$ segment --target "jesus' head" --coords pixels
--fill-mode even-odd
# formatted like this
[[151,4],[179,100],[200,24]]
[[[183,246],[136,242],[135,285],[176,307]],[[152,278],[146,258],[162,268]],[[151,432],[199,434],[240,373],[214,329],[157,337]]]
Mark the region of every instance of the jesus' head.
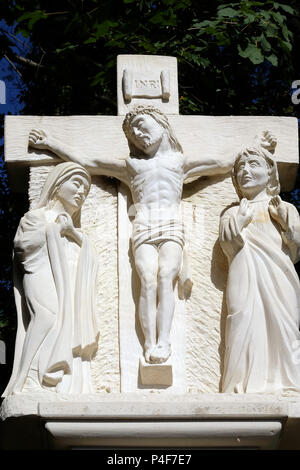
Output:
[[150,155],[157,146],[159,145],[163,138],[167,138],[171,148],[176,152],[183,152],[182,148],[174,134],[167,118],[161,111],[152,106],[140,106],[142,105],[136,107],[126,114],[123,124],[123,130],[127,138],[130,150],[131,156],[140,156],[141,152],[145,155]]

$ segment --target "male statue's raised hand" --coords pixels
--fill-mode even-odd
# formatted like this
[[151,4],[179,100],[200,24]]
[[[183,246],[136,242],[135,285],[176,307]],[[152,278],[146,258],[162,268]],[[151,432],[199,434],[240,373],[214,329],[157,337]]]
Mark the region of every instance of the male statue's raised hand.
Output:
[[276,222],[280,224],[281,228],[285,231],[287,230],[288,226],[288,206],[284,204],[282,204],[282,201],[279,195],[277,195],[270,199],[268,210],[271,216]]
[[250,204],[248,200],[246,198],[242,198],[238,211],[237,215],[236,217],[238,226],[240,231],[250,223],[252,219],[253,215],[253,209]]

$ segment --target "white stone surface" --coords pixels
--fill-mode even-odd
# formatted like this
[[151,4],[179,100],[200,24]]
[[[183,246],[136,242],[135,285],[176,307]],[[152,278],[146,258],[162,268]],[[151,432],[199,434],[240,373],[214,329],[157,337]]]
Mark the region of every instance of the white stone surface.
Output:
[[[200,447],[209,448],[228,447],[237,448],[276,449],[282,428],[282,423],[277,421],[237,422],[228,421],[208,422],[201,422],[181,421],[176,423],[163,421],[141,422],[79,422],[49,421],[45,426],[52,438],[54,449],[82,446],[105,446],[152,447],[157,446],[164,447],[187,448]],[[188,450],[185,461],[187,462]]]
[[265,133],[265,139],[273,148],[257,145],[241,150],[236,159],[233,175],[233,181],[240,199],[240,204],[231,207],[222,215],[220,225],[220,242],[230,264],[226,296],[229,315],[226,320],[224,371],[222,390],[226,392],[249,393],[261,392],[265,393],[291,389],[300,392],[300,362],[299,357],[300,335],[299,331],[300,317],[299,299],[300,295],[300,282],[293,263],[300,260],[300,219],[297,209],[292,205],[281,200],[278,195],[280,191],[276,163],[273,158],[276,142],[272,135]]
[[[187,234],[186,242],[194,286],[191,298],[186,302],[176,298],[176,307],[171,332],[173,372],[173,385],[167,389],[174,394],[180,391],[216,393],[220,388],[220,378],[223,368],[223,358],[226,308],[223,297],[227,273],[227,261],[219,246],[217,226],[222,211],[237,199],[228,175],[220,176],[212,175],[190,183],[200,174],[192,174],[185,173],[185,183],[181,206],[182,217],[185,223]],[[95,243],[103,270],[98,278],[97,319],[100,323],[101,337],[96,358],[92,363],[93,381],[97,391],[144,391],[138,380],[138,360],[143,349],[143,339],[137,315],[137,302],[139,294],[138,277],[129,242],[131,228],[127,210],[131,203],[121,184],[117,199],[115,186],[99,176],[93,176],[92,197],[87,199],[86,205],[88,210],[82,212],[83,229]],[[277,158],[283,191],[290,189],[293,185],[298,159],[298,133],[296,118],[264,117],[246,117],[178,116],[177,64],[175,58],[140,56],[118,56],[118,99],[119,115],[124,114],[136,104],[154,104],[169,115],[170,124],[183,148],[186,161],[192,169],[197,161],[202,167],[208,162],[225,170],[226,164],[238,150],[266,128],[278,136]],[[99,162],[106,162],[101,171],[106,175],[111,175],[111,165],[108,161],[113,162],[117,170],[113,175],[128,183],[121,175],[128,155],[128,145],[121,129],[123,116],[71,116],[65,117],[7,116],[5,128],[6,158],[9,168],[21,168],[31,164],[30,197],[33,203],[48,167],[40,166],[61,161],[44,147],[28,149],[28,133],[32,128],[45,130],[48,135],[55,136],[52,150],[59,150],[58,141],[73,149],[83,165],[90,163],[92,171]],[[161,394],[167,391],[148,387],[147,392]],[[129,170],[143,171],[140,164]],[[103,207],[104,211],[103,223],[100,213]],[[107,236],[107,240],[102,240],[103,232]],[[117,270],[121,281],[118,283]]]
[[[58,393],[52,388],[35,391],[28,379],[22,393],[6,397],[0,411],[1,420],[7,420],[8,430],[16,417],[21,425],[32,419],[41,441],[46,437],[42,427],[47,429],[48,444],[58,449],[80,446],[132,446],[213,447],[300,448],[298,437],[300,430],[300,395],[297,387],[267,387],[260,393],[221,393],[221,378],[228,363],[225,351],[225,324],[227,309],[224,295],[227,281],[228,263],[218,240],[219,217],[238,199],[229,174],[230,164],[237,152],[267,128],[279,138],[276,153],[282,191],[293,189],[298,162],[298,124],[296,118],[255,116],[178,116],[177,62],[175,58],[140,56],[118,56],[118,116],[7,116],[5,123],[5,153],[10,176],[17,187],[25,192],[24,169],[30,165],[29,208],[34,209],[49,171],[61,161],[54,153],[68,158],[68,149],[93,174],[91,188],[81,211],[81,230],[94,246],[100,267],[96,283],[96,319],[100,334],[96,355],[91,361],[90,384],[96,393],[68,393],[64,388]],[[160,204],[166,196],[158,191],[168,194],[170,207],[174,202],[186,229],[185,248],[190,264],[190,274],[194,283],[191,298],[183,300],[179,290],[175,289],[175,309],[170,335],[173,356],[161,364],[147,363],[143,357],[144,338],[138,316],[138,301],[140,294],[140,281],[130,243],[132,232],[132,194],[136,203],[142,193],[151,204],[156,197]],[[156,166],[139,157],[133,162],[128,159],[129,150],[145,150],[136,130],[140,131],[139,126],[127,133],[128,143],[122,131],[123,115],[137,104],[154,105],[168,115],[170,124],[183,149],[185,170],[182,177],[176,153],[163,145],[158,154],[161,158]],[[53,144],[28,149],[28,135],[31,129],[44,129]],[[182,191],[181,204],[174,200],[174,187],[167,179],[175,169],[173,183],[180,183]],[[164,378],[164,385],[157,376],[165,366],[170,376]],[[152,127],[150,137],[161,138],[160,129]],[[151,376],[143,380],[143,370],[152,369]],[[119,178],[123,183],[119,183],[102,175]],[[278,199],[273,211],[278,212]],[[155,175],[151,185],[151,170]]]
[[[188,237],[188,250],[191,261],[192,276],[194,283],[192,297],[186,302],[186,309],[175,311],[173,334],[175,337],[173,355],[179,357],[173,364],[173,393],[186,392],[219,392],[219,387],[222,355],[219,350],[223,343],[223,327],[226,310],[223,300],[223,291],[226,284],[227,261],[218,244],[218,224],[220,213],[237,198],[230,178],[221,176],[199,180],[184,186],[182,209]],[[131,276],[137,280],[137,274],[128,257],[128,249],[120,253],[120,264],[119,271],[122,277],[122,284],[118,283],[117,273],[118,251],[116,236],[117,228],[117,199],[115,186],[106,179],[94,175],[90,192],[82,209],[82,228],[91,239],[101,260],[97,286],[97,320],[100,332],[99,346],[96,357],[92,362],[92,372],[94,380],[94,386],[97,391],[118,392],[121,386],[124,392],[132,392],[137,390],[138,361],[142,350],[138,337],[141,333],[135,315],[136,307],[132,297],[127,295],[132,289]],[[29,196],[32,204],[38,197],[49,167],[32,167],[31,172]],[[127,221],[128,232],[125,237],[124,226],[120,232],[119,243],[123,241],[128,248],[131,224]],[[125,358],[128,367],[119,369],[119,320],[120,322],[120,349],[124,348],[120,357]],[[118,298],[120,292],[120,320],[118,316]],[[184,321],[185,331],[179,327]],[[164,394],[165,389],[155,391]],[[122,211],[127,220],[127,211]],[[106,356],[110,356],[110,361],[106,361]]]
[[162,417],[166,419],[170,418],[183,419],[190,417],[194,419],[203,419],[208,418],[215,419],[222,418],[227,419],[231,417],[241,419],[268,419],[272,416],[282,419],[289,418],[300,419],[300,405],[299,394],[291,392],[272,394],[201,393],[197,394],[172,394],[172,401],[166,394],[163,398],[160,393],[150,393],[146,390],[142,393],[105,393],[72,395],[72,402],[69,395],[44,391],[39,393],[11,395],[4,400],[1,410],[1,419],[30,415],[38,415],[45,418],[88,419],[110,419],[114,418],[127,419],[136,419],[140,417],[158,419]]
[[[223,364],[225,305],[223,301],[223,293],[226,283],[227,262],[218,244],[218,220],[222,210],[237,200],[231,179],[222,177],[204,178],[184,186],[182,207],[187,234],[192,234],[189,241],[189,254],[194,285],[193,293],[186,305],[185,314],[185,331],[179,330],[186,338],[186,391],[191,392],[218,392]],[[120,389],[118,331],[118,300],[119,290],[116,271],[117,261],[117,246],[114,242],[117,230],[117,200],[115,186],[95,175],[91,193],[100,194],[100,199],[87,199],[89,214],[85,225],[85,207],[82,215],[83,227],[96,243],[99,255],[105,255],[105,261],[101,266],[105,272],[99,278],[98,290],[104,294],[98,297],[99,308],[98,319],[105,318],[99,328],[106,337],[97,351],[97,362],[91,363],[97,390],[116,391]],[[282,137],[278,145],[279,159],[289,156],[293,165],[297,157],[295,142],[297,133],[294,118],[275,118],[229,117],[225,118],[196,116],[173,116],[169,118],[182,143],[194,153],[199,149],[199,155],[207,150],[207,154],[212,156],[214,147],[217,155],[221,156],[222,141],[227,149],[237,148],[237,139],[243,147],[249,140],[249,134],[255,136],[266,122],[273,124],[270,128],[277,129]],[[68,143],[76,143],[77,147],[95,158],[110,146],[111,154],[118,156],[118,146],[122,141],[124,156],[128,154],[127,144],[120,130],[122,117],[73,117],[68,118],[52,117],[20,117],[22,124],[13,117],[8,117],[6,124],[6,151],[9,162],[21,158],[25,163],[30,157],[40,163],[45,162],[46,151],[36,151],[26,156],[24,130],[43,124],[49,130],[65,136]],[[141,347],[139,342],[135,351],[134,371],[121,380],[124,386],[126,382],[136,384],[136,374]],[[44,167],[32,167],[31,187],[35,184],[40,188]],[[103,246],[96,240],[101,238],[104,222],[107,241]],[[108,351],[112,359],[113,367],[103,359]],[[125,272],[125,265],[122,263],[122,271],[130,289],[130,279]],[[209,137],[214,126],[217,130],[218,139]],[[136,325],[135,318],[128,309],[127,314]],[[101,206],[105,202],[104,216],[101,220]],[[290,151],[283,152],[282,140]],[[229,135],[236,126],[239,134]],[[47,162],[56,161],[50,155],[46,157]],[[134,345],[130,341],[130,347],[124,347],[128,353]],[[104,121],[108,118],[104,136]],[[113,262],[109,259],[112,253],[115,257]],[[101,290],[101,285],[104,281],[106,287]],[[132,270],[132,262],[126,269]],[[99,136],[103,136],[100,147]],[[101,355],[101,347],[106,347]],[[61,131],[65,125],[66,133]],[[34,183],[34,171],[37,176]],[[122,328],[120,340],[122,346],[122,340]],[[135,390],[129,386],[126,390]],[[113,334],[108,333],[112,327]],[[16,145],[13,149],[13,138]],[[178,119],[182,119],[180,127]],[[133,268],[133,276],[137,276]],[[128,302],[134,303],[132,298]],[[105,181],[103,189],[101,185]]]
[[173,382],[172,362],[170,358],[164,363],[160,364],[150,364],[146,362],[142,355],[139,362],[139,368],[141,383],[143,385],[152,385],[171,386]]
[[119,55],[117,58],[117,88],[118,110],[118,115],[124,115],[133,107],[138,104],[145,105],[152,104],[165,113],[170,114],[179,114],[177,66],[177,60],[175,57],[147,55]]
[[[243,147],[248,145],[256,135],[267,129],[277,136],[278,142],[276,153],[276,158],[279,168],[282,190],[287,191],[293,189],[298,166],[298,123],[295,117],[237,116],[182,116],[170,115],[169,121],[186,155],[193,160],[204,154],[206,158],[215,158],[221,161],[229,155],[234,155]],[[22,165],[58,162],[50,152],[33,149],[28,150],[28,134],[32,128],[44,129],[66,143],[77,148],[79,152],[88,154],[89,158],[107,157],[108,154],[112,159],[127,158],[128,154],[128,146],[122,130],[123,116],[5,116],[5,159],[10,169],[10,164]],[[10,177],[14,179],[14,172]]]
[[[122,183],[119,187],[118,198],[119,270],[120,276],[119,291],[120,359],[121,391],[127,393],[145,389],[140,382],[139,367],[139,359],[143,352],[143,336],[138,317],[138,299],[140,286],[139,279],[135,266],[133,255],[130,246],[130,239],[132,232],[132,224],[129,216],[130,212],[128,208],[132,207],[132,200],[129,188]],[[186,358],[185,351],[185,301],[178,298],[178,294],[176,289],[175,294],[176,303],[173,323],[171,331],[172,357],[172,383],[169,384],[168,391],[174,393],[183,393],[186,389],[186,367],[185,362]],[[152,390],[149,383],[147,389]],[[154,386],[158,385],[154,382]]]
[[[300,406],[299,395],[294,393],[278,394],[249,394],[221,393],[172,395],[172,400],[167,396],[162,397],[159,393],[150,393],[137,394],[129,393],[82,395],[72,395],[72,402],[69,395],[46,392],[37,394],[16,395],[6,398],[1,409],[1,418],[5,420],[11,417],[39,416],[53,434],[53,445],[58,448],[68,448],[68,446],[111,445],[139,445],[131,432],[132,428],[126,427],[126,422],[137,424],[136,428],[144,432],[144,446],[158,444],[158,438],[170,440],[160,442],[161,446],[173,445],[177,437],[176,446],[190,446],[183,435],[174,435],[174,432],[184,429],[189,437],[195,439],[191,445],[203,445],[202,437],[209,446],[216,447],[220,445],[250,445],[249,436],[258,448],[276,447],[288,449],[299,449],[299,441],[297,437],[300,425]],[[149,424],[142,429],[137,427],[141,421]],[[101,426],[109,425],[108,434]],[[168,423],[166,428],[162,428],[161,422]],[[280,436],[277,434],[281,426]],[[189,428],[187,421],[192,424]],[[273,427],[266,423],[273,423]]]
[[[82,230],[93,244],[99,261],[99,265],[96,288],[96,317],[100,334],[97,352],[91,363],[91,372],[95,392],[120,392],[119,350],[118,287],[118,272],[117,219],[117,189],[113,181],[99,176],[93,176],[90,191],[82,209],[81,222]],[[52,166],[39,166],[31,168],[30,174],[29,197],[31,207],[33,207],[38,199],[44,182]],[[105,359],[109,357],[109,362]]]
[[49,172],[38,201],[34,208],[28,211],[21,220],[14,241],[14,288],[18,319],[18,327],[12,376],[4,394],[19,393],[26,389],[30,391],[49,387],[57,391],[67,393],[93,392],[90,370],[90,361],[98,346],[98,329],[95,316],[95,284],[97,273],[97,261],[94,250],[88,238],[82,233],[80,221],[81,209],[90,188],[90,177],[86,170],[75,163],[64,162],[58,165]]
[[[171,334],[176,301],[174,291],[177,279],[182,299],[190,296],[192,282],[187,265],[189,260],[185,250],[185,237],[180,206],[183,183],[187,179],[218,173],[224,174],[231,169],[234,160],[226,154],[222,162],[213,157],[206,159],[197,157],[193,159],[183,154],[182,148],[175,136],[166,116],[160,111],[153,107],[138,106],[126,115],[123,126],[130,150],[130,156],[125,160],[114,160],[110,158],[91,158],[74,147],[61,141],[47,131],[33,129],[29,134],[29,143],[31,147],[43,150],[50,150],[64,160],[70,160],[85,166],[93,174],[103,174],[117,177],[130,188],[135,211],[131,238],[134,261],[140,282],[140,291],[138,295],[138,314],[143,333],[143,351],[146,361],[152,363],[164,363],[172,353]],[[128,367],[121,360],[121,367]]]
[[220,247],[218,239],[218,226],[221,213],[237,198],[230,177],[222,175],[208,178],[204,178],[184,186],[182,207],[188,240],[188,248],[193,284],[192,295],[186,304],[185,317],[187,393],[217,393],[220,389],[220,379],[223,368],[224,324],[227,313],[226,305],[223,298],[227,277],[227,260]]

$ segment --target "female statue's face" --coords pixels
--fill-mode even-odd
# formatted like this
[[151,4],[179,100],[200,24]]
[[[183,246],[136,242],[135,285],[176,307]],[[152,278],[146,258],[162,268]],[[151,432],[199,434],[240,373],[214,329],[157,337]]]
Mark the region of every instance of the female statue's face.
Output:
[[252,155],[248,156],[245,155],[240,158],[236,172],[236,179],[239,187],[243,195],[244,194],[250,196],[255,193],[257,194],[266,189],[269,181],[269,169],[266,162],[264,158],[256,155]]
[[77,174],[79,175],[74,174],[68,179],[62,183],[57,192],[55,197],[61,202],[68,212],[72,213],[80,209],[84,202],[88,193],[89,189],[89,182],[83,175]]
[[133,119],[131,123],[131,131],[132,129],[131,139],[136,147],[141,150],[146,154],[150,154],[156,146],[158,146],[162,139],[164,132],[164,128],[153,118],[147,114],[140,114]]

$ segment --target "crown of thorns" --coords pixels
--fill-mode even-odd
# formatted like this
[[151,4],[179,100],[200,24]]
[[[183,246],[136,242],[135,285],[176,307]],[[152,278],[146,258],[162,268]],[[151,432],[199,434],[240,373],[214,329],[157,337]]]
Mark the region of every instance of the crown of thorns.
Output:
[[125,134],[126,136],[127,134],[131,123],[133,119],[137,116],[141,114],[147,114],[151,116],[155,115],[159,115],[162,120],[167,124],[168,124],[168,120],[165,114],[163,113],[158,109],[153,106],[149,105],[147,106],[139,105],[137,106],[127,113],[124,119],[122,127]]

